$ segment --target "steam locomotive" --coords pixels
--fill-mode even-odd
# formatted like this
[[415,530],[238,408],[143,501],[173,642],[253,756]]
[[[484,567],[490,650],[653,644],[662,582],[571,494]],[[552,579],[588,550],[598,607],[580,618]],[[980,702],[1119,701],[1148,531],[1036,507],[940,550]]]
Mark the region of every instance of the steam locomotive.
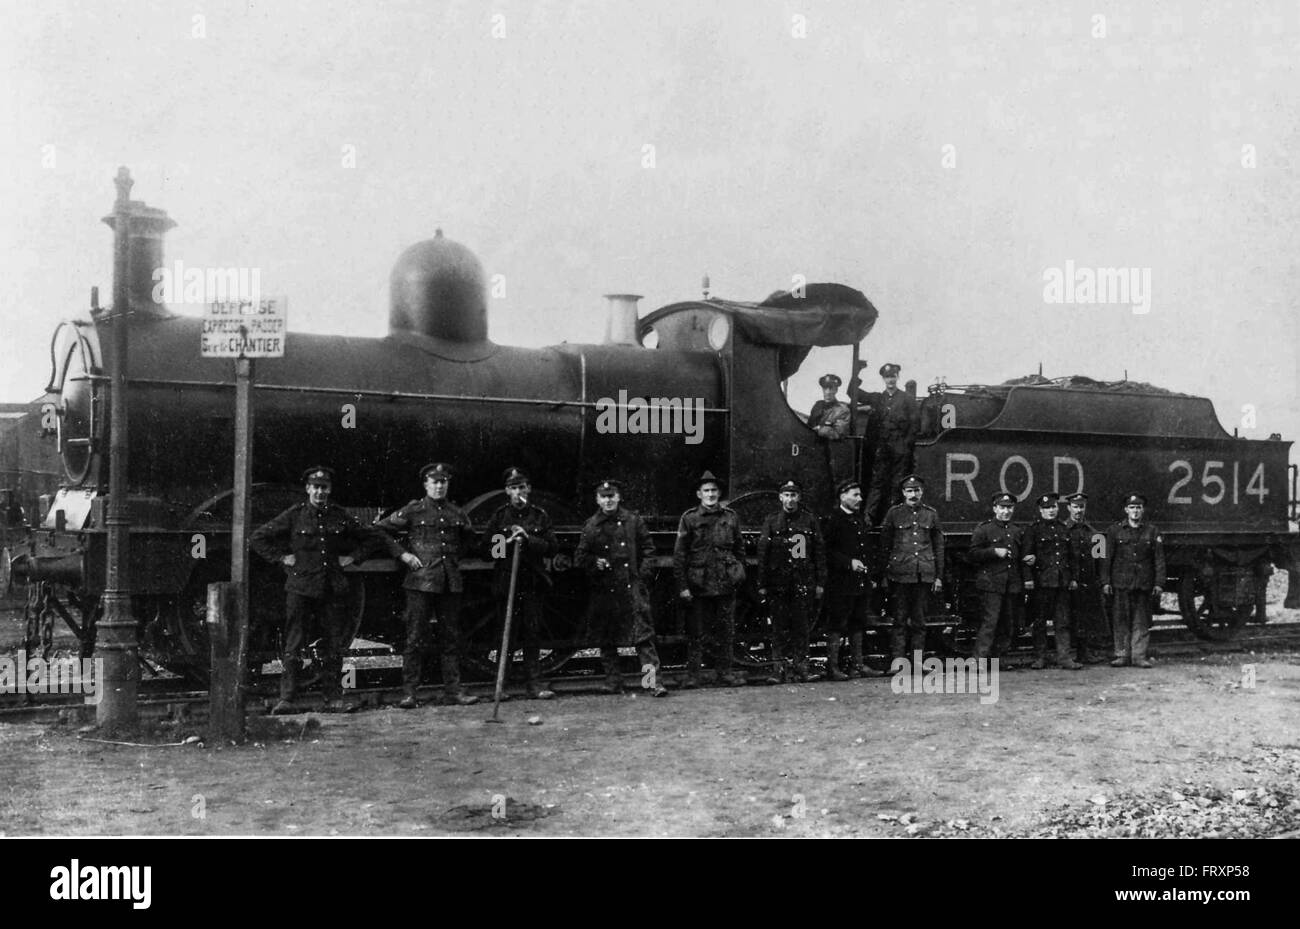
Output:
[[[872,331],[878,312],[861,292],[842,285],[811,283],[752,304],[708,297],[672,304],[639,319],[632,295],[611,295],[604,342],[530,349],[498,345],[488,339],[485,273],[472,252],[439,233],[405,250],[392,270],[388,336],[365,338],[289,333],[285,357],[257,361],[252,504],[254,524],[302,499],[301,469],[318,461],[335,467],[334,500],[370,522],[419,494],[417,472],[429,460],[450,460],[458,471],[451,492],[479,522],[505,499],[496,478],[508,464],[530,472],[538,502],[552,513],[560,541],[543,637],[552,668],[588,644],[583,626],[584,578],[571,565],[579,527],[593,508],[592,487],[606,475],[622,478],[624,501],[648,519],[659,554],[652,600],[660,637],[671,647],[683,631],[667,577],[676,519],[692,503],[692,480],[707,468],[724,477],[729,502],[751,531],[776,504],[775,487],[793,475],[813,508],[829,508],[836,482],[850,476],[868,482],[873,441],[864,416],[844,441],[821,440],[787,402],[782,386],[818,345],[856,347]],[[198,357],[202,320],[173,313],[154,298],[155,269],[163,266],[162,236],[174,224],[163,211],[129,200],[131,221],[114,226],[125,241],[129,316],[92,307],[90,319],[62,323],[52,337],[53,435],[67,476],[37,528],[13,545],[13,571],[37,585],[90,649],[104,585],[112,327],[129,326],[130,540],[133,615],[140,623],[142,654],[167,667],[201,676],[208,659],[204,619],[206,584],[230,576],[234,378],[230,360]],[[1120,494],[1135,489],[1150,498],[1149,516],[1163,529],[1171,579],[1183,619],[1204,636],[1231,635],[1250,614],[1272,565],[1289,563],[1297,547],[1287,519],[1296,492],[1285,440],[1253,441],[1226,435],[1206,398],[1026,382],[992,388],[933,388],[921,402],[923,428],[912,454],[955,552],[932,623],[954,643],[968,618],[972,571],[960,554],[995,493],[1090,492],[1097,521],[1117,512]],[[381,558],[351,568],[355,630],[370,640],[399,637],[400,565]],[[278,568],[257,565],[251,577],[255,658],[274,656],[282,601]],[[487,661],[495,645],[486,559],[468,563],[468,654]],[[762,603],[751,589],[742,600],[740,650],[760,657],[766,625]]]

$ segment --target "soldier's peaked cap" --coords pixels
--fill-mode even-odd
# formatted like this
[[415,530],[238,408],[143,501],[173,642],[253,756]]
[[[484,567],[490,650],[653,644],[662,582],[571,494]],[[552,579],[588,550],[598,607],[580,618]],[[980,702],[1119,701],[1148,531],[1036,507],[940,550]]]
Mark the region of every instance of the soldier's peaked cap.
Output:
[[697,490],[706,484],[713,483],[721,489],[722,483],[711,471],[707,470],[697,479],[696,486]]
[[995,495],[992,501],[993,505],[1014,506],[1016,502],[1016,498],[1010,493],[1003,492]]
[[820,378],[818,382],[821,387],[826,388],[830,387],[839,388],[842,384],[842,380],[838,375],[831,373],[827,373]]
[[621,493],[621,485],[618,480],[611,478],[606,478],[599,482],[596,487],[596,493],[601,494]]
[[1089,499],[1087,494],[1083,492],[1077,492],[1066,497],[1067,502],[1085,502]]
[[1144,506],[1146,505],[1146,499],[1143,495],[1135,493],[1130,493],[1125,498],[1125,506],[1136,504]]
[[838,494],[843,494],[855,488],[861,489],[861,484],[857,480],[849,479],[840,481],[836,488]]
[[1045,493],[1038,498],[1037,505],[1040,508],[1049,508],[1055,506],[1059,503],[1059,495],[1051,493]]
[[901,486],[905,488],[911,487],[924,488],[924,482],[918,475],[910,475],[904,479]]
[[428,464],[422,468],[419,476],[422,481],[430,477],[449,480],[453,475],[452,468],[448,464],[440,462]]
[[779,487],[778,491],[779,493],[788,492],[801,493],[801,489],[799,484],[793,480],[787,480]]
[[306,484],[310,484],[327,485],[332,484],[333,477],[333,473],[332,469],[318,465],[306,469],[303,474],[303,479]]
[[522,470],[516,467],[509,467],[503,473],[503,483],[505,487],[509,487],[523,484],[530,483],[529,476]]
[[901,371],[901,366],[895,363],[886,363],[879,369],[881,377],[885,377],[898,376]]

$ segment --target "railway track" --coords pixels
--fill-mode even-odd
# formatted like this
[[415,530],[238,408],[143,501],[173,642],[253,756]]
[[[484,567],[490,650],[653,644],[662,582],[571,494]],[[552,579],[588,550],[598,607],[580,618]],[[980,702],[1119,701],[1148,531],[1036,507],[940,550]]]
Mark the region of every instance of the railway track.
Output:
[[[1300,650],[1300,621],[1248,627],[1235,641],[1223,642],[1200,640],[1184,627],[1165,625],[1152,629],[1151,655],[1161,661],[1176,661],[1230,654],[1264,655]],[[208,694],[179,677],[158,677],[141,681],[139,703],[142,721],[187,720],[190,726],[199,726],[207,712]],[[364,710],[395,704],[400,688],[400,657],[369,648],[350,655],[348,661],[355,671],[355,686],[347,692]],[[82,722],[91,720],[93,708],[78,694],[27,694],[5,693],[0,694],[0,722]],[[593,649],[590,655],[581,652],[566,665],[567,672],[549,677],[551,688],[562,694],[573,695],[597,692],[603,679],[597,655]],[[246,705],[251,715],[268,711],[278,695],[278,673],[265,672],[249,685]],[[1032,659],[1032,647],[1021,644],[1002,660],[1003,670],[1022,670]],[[305,712],[319,711],[322,702],[319,694],[310,691],[313,682],[310,676],[304,681],[307,692],[299,701]],[[490,702],[493,691],[492,682],[475,680],[468,683],[469,691]],[[889,666],[888,655],[868,654],[868,662],[879,671]],[[422,702],[436,703],[439,687],[429,686],[420,689]],[[682,666],[669,664],[664,668],[669,686],[674,683]],[[752,662],[752,678],[758,679],[762,662]],[[635,675],[625,675],[629,687],[635,686]],[[825,659],[814,655],[814,665]]]

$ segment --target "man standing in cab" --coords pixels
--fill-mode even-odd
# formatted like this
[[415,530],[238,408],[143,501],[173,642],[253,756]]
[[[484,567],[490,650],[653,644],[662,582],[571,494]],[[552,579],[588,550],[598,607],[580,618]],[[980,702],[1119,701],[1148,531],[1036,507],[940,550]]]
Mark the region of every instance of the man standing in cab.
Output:
[[779,684],[789,681],[808,682],[809,621],[823,595],[826,582],[826,559],[825,546],[815,517],[801,506],[801,487],[790,479],[780,486],[778,493],[781,509],[765,518],[757,545],[757,592],[767,600],[773,627],[773,673],[766,683]]
[[904,502],[893,507],[887,512],[881,527],[881,546],[888,558],[885,577],[892,593],[893,626],[891,648],[892,657],[898,659],[924,650],[926,609],[928,592],[941,592],[944,563],[944,538],[937,511],[921,502],[925,483],[915,474],[902,481]]
[[630,638],[637,651],[643,686],[655,697],[666,697],[668,693],[659,677],[660,666],[647,587],[653,575],[654,546],[645,522],[636,513],[621,507],[621,484],[612,478],[598,483],[595,492],[597,511],[583,526],[575,557],[575,566],[585,571],[590,585],[587,620],[590,634],[599,644],[606,680],[603,690],[608,693],[621,693],[623,688],[618,665],[618,646]]
[[[861,486],[856,480],[840,481],[837,487],[838,506],[824,521],[823,529],[826,541],[828,574],[826,607],[827,627],[827,675],[829,680],[840,681],[864,676],[866,672],[863,662],[863,637],[868,621],[872,588],[869,527],[863,516]],[[849,638],[851,654],[850,670],[846,675],[839,666],[839,656],[845,634]]]
[[438,624],[444,703],[473,706],[479,698],[465,693],[460,683],[460,616],[463,582],[459,559],[475,549],[475,533],[467,514],[448,498],[452,469],[447,463],[431,463],[418,472],[426,493],[376,524],[387,533],[408,533],[410,551],[402,551],[401,560],[410,569],[403,584],[406,594],[406,643],[403,655],[403,680],[404,696],[398,706],[408,710],[418,706],[416,697],[431,636],[430,617],[435,616]]
[[1111,663],[1115,667],[1130,665],[1146,668],[1154,667],[1147,655],[1153,598],[1161,597],[1166,576],[1166,565],[1161,533],[1154,525],[1144,520],[1146,500],[1141,494],[1132,493],[1125,498],[1126,517],[1109,528],[1106,534],[1106,552],[1102,564],[1101,578],[1105,595],[1114,595],[1113,619],[1115,658]]
[[1066,497],[1067,511],[1063,523],[1071,533],[1078,556],[1077,588],[1070,592],[1070,607],[1072,622],[1072,636],[1076,651],[1076,660],[1084,665],[1106,661],[1102,656],[1112,651],[1113,636],[1104,610],[1099,582],[1101,554],[1105,544],[1097,531],[1086,521],[1087,493],[1078,492]]
[[683,688],[699,687],[704,640],[708,640],[714,652],[718,684],[743,687],[747,682],[743,674],[733,671],[736,591],[744,581],[744,544],[738,514],[721,504],[721,484],[710,471],[705,471],[697,482],[696,491],[700,504],[686,512],[680,517],[673,557],[674,574],[680,597],[687,609],[688,659],[687,673]]
[[915,400],[908,392],[897,389],[901,366],[888,362],[879,369],[885,389],[874,395],[859,391],[859,398],[871,405],[874,422],[876,447],[872,463],[870,487],[866,503],[866,517],[872,525],[877,523],[882,513],[897,502],[902,480],[910,465],[911,452],[919,430],[920,420],[919,409]]
[[497,509],[488,520],[484,535],[490,557],[494,560],[493,593],[499,604],[498,616],[503,624],[510,590],[515,547],[519,547],[519,568],[515,583],[509,654],[513,655],[516,644],[522,643],[526,693],[530,699],[550,700],[556,694],[546,686],[541,676],[539,635],[546,592],[551,583],[545,560],[557,553],[558,545],[549,514],[531,501],[532,489],[528,475],[516,466],[505,470],[503,480],[508,502]]
[[350,585],[342,569],[383,547],[396,558],[401,550],[379,531],[366,527],[340,507],[329,502],[334,474],[330,468],[315,465],[303,474],[308,502],[296,504],[256,529],[250,536],[250,548],[269,562],[282,564],[286,571],[286,615],[279,700],[271,712],[276,715],[292,713],[302,664],[302,652],[307,640],[307,623],[313,619],[318,623],[321,635],[321,676],[326,712],[349,712],[356,708],[342,699],[342,654],[350,628],[347,612]]
[[837,398],[837,392],[842,382],[840,377],[832,373],[828,373],[820,378],[818,382],[823,391],[823,398],[815,402],[809,415],[808,424],[821,438],[832,440],[842,439],[847,433],[850,421],[850,411],[848,405]]
[[993,497],[993,518],[980,523],[973,532],[967,558],[977,566],[976,583],[981,605],[981,621],[976,640],[974,656],[978,658],[1002,657],[1011,645],[1014,619],[1014,604],[1022,590],[1020,553],[1021,533],[1011,522],[1016,500],[1013,495],[1003,492]]
[[1084,666],[1074,660],[1071,638],[1070,592],[1078,590],[1078,554],[1073,534],[1059,519],[1059,499],[1057,494],[1042,494],[1037,501],[1039,516],[1025,529],[1021,546],[1025,589],[1032,592],[1034,603],[1033,637],[1035,652],[1034,670],[1045,668],[1047,658],[1047,623],[1050,617],[1053,626],[1057,663],[1061,669],[1078,670]]

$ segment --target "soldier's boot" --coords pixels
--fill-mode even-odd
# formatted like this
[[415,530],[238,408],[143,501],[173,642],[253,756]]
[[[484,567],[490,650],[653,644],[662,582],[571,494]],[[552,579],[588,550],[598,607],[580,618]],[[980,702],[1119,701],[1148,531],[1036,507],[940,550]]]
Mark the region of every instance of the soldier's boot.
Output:
[[763,678],[763,683],[770,685],[778,685],[784,683],[787,678],[786,666],[780,646],[773,642],[772,651],[772,666],[770,672]]
[[863,635],[860,631],[850,634],[851,666],[847,676],[851,678],[861,678],[865,676],[865,671],[863,663]]
[[839,657],[842,643],[838,635],[832,634],[827,643],[827,679],[834,681],[845,681],[850,678],[839,668]]
[[602,664],[605,674],[605,681],[601,687],[602,692],[614,694],[621,694],[623,690],[623,682],[618,663],[617,649],[602,649]]
[[554,699],[557,694],[547,687],[541,676],[540,669],[540,649],[535,647],[524,648],[524,669],[526,681],[526,692],[529,698],[545,700]]
[[444,692],[444,704],[468,706],[479,703],[478,697],[465,693],[461,685],[459,663],[457,656],[442,655],[441,660],[441,667]]
[[282,658],[282,671],[280,679],[280,698],[272,710],[272,715],[283,715],[295,712],[293,704],[296,697],[299,678],[301,674],[302,666],[301,659],[295,656]]
[[694,689],[701,686],[700,673],[702,662],[702,643],[697,637],[688,641],[686,675],[682,683],[682,689]]
[[820,679],[820,675],[815,672],[810,671],[807,658],[805,657],[795,659],[793,671],[793,679],[799,683],[804,683],[816,681]]

